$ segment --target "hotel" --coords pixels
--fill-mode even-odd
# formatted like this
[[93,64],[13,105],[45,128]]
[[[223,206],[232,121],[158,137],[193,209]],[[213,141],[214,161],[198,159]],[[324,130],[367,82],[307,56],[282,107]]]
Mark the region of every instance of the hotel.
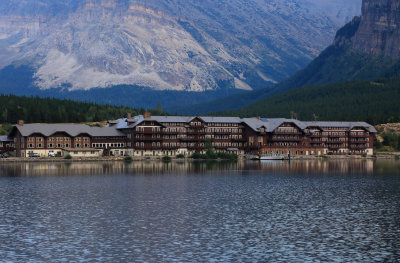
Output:
[[46,157],[50,155],[63,156],[70,155],[74,157],[124,156],[143,157],[172,156],[182,155],[189,156],[195,152],[204,152],[209,142],[216,151],[234,153],[238,155],[251,154],[291,154],[291,156],[315,156],[331,154],[336,155],[373,155],[376,129],[372,126],[364,122],[305,122],[293,119],[271,118],[206,117],[202,116],[152,116],[149,112],[142,115],[134,116],[108,121],[107,127],[91,127],[87,125],[67,124],[26,124],[22,121],[15,125],[9,135],[2,139],[13,145],[12,152],[18,157],[24,157],[35,156]]

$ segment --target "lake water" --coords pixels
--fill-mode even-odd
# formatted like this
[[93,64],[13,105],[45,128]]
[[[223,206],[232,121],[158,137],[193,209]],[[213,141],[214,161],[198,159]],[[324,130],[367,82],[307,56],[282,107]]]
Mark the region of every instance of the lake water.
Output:
[[122,163],[38,163],[0,164],[0,262],[400,262],[400,161],[342,160],[325,161],[257,162],[219,163],[215,162],[136,162],[128,164]]

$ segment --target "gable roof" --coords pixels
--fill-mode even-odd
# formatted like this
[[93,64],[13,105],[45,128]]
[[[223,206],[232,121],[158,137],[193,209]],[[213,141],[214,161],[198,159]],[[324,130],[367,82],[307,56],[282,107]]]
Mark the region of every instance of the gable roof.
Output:
[[202,117],[198,117],[206,123],[240,123],[242,122],[240,118],[236,117],[214,117],[200,116]]
[[362,127],[366,129],[368,131],[372,133],[377,133],[377,130],[371,125],[365,122],[337,122],[321,121],[317,121],[315,122],[305,122],[307,128],[308,127],[313,126],[317,126],[323,128],[330,128],[328,127],[337,128],[345,128],[352,129],[355,127]]
[[91,127],[87,125],[73,124],[26,124],[22,125],[16,125],[14,129],[18,129],[22,136],[26,137],[37,133],[47,137],[59,132],[64,132],[68,134],[73,137],[75,137],[80,134],[87,134],[91,136],[98,137],[108,136],[117,137],[122,137],[126,135],[124,134],[113,127]]

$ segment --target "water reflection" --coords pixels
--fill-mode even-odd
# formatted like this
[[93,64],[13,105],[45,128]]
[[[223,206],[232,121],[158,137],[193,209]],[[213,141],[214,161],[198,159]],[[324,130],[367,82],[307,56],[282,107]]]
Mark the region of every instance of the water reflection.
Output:
[[144,161],[128,163],[122,162],[39,162],[17,163],[6,163],[0,164],[0,176],[31,176],[54,175],[94,175],[122,173],[127,174],[161,174],[168,173],[179,174],[230,171],[260,171],[274,173],[315,173],[320,174],[337,173],[341,174],[356,173],[364,174],[383,173],[387,173],[396,174],[400,173],[400,162],[387,160],[319,160],[283,161],[240,161],[236,162],[200,161],[175,161],[166,163],[159,161]]
[[256,262],[398,262],[400,258],[400,189],[399,162],[389,161],[353,160],[308,161],[289,162],[178,162],[164,163],[160,162],[68,163],[12,163],[0,165],[0,238],[0,262]]

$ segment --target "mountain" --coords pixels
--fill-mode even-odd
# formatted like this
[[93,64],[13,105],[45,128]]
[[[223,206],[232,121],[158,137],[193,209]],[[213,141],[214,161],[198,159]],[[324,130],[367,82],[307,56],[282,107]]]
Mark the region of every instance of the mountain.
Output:
[[[360,0],[349,1],[345,0],[245,0],[198,1],[178,0],[29,0],[8,0],[0,2],[0,68],[10,73],[32,81],[16,88],[21,92],[29,87],[29,92],[40,95],[50,93],[55,96],[71,96],[67,91],[60,95],[60,90],[69,91],[96,90],[90,93],[83,93],[80,99],[91,99],[94,95],[105,94],[117,97],[114,90],[100,92],[98,89],[124,86],[142,93],[153,90],[185,91],[189,94],[176,93],[178,97],[199,97],[203,101],[244,90],[259,89],[272,86],[302,68],[324,48],[330,43],[337,29],[359,12]],[[133,105],[141,104],[134,95],[128,99],[125,95],[122,99]],[[12,94],[15,90],[8,86],[0,86],[0,92]],[[212,97],[198,94],[213,90]],[[10,83],[9,78],[2,83]],[[21,72],[27,73],[22,77]]]
[[274,92],[270,92],[267,97],[236,111],[224,113],[228,115],[232,114],[242,116],[253,115],[251,116],[261,115],[271,117],[287,117],[294,114],[303,119],[312,119],[316,117],[325,120],[348,120],[363,119],[375,123],[400,121],[400,109],[399,105],[400,97],[400,45],[399,41],[400,23],[400,5],[399,1],[383,0],[364,0],[362,7],[362,17],[356,17],[337,32],[334,43],[324,51],[305,69],[300,71],[290,78],[275,87]]
[[[400,22],[400,2],[391,0],[364,0],[362,4],[362,17],[356,17],[337,32],[333,44],[326,49],[304,69],[299,71],[291,77],[272,88],[233,95],[226,99],[225,98],[191,107],[206,111],[212,111],[229,110],[225,105],[229,105],[231,110],[239,109],[247,105],[242,111],[251,113],[264,112],[270,107],[268,97],[293,89],[308,86],[323,85],[354,80],[375,80],[381,78],[395,78],[400,76],[400,62],[399,58],[400,48],[399,38]],[[310,92],[315,90],[299,89],[305,92]],[[192,109],[180,108],[184,111]]]

